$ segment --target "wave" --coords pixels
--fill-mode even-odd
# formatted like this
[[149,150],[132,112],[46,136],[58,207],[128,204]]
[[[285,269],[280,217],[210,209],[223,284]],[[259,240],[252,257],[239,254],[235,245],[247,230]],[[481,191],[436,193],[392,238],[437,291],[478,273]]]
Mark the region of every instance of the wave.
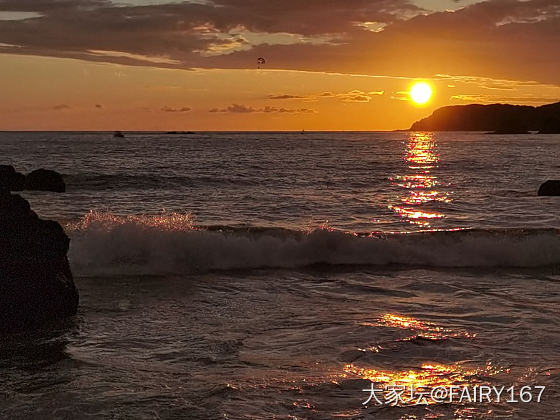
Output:
[[69,255],[73,271],[78,275],[148,274],[155,275],[178,274],[216,270],[267,268],[299,268],[318,264],[333,265],[384,265],[447,267],[536,267],[560,264],[560,232],[554,229],[542,230],[465,230],[430,232],[378,234],[370,233],[349,233],[323,227],[307,231],[297,231],[275,228],[259,228],[197,227],[189,214],[165,213],[154,216],[118,216],[108,213],[91,212],[77,222],[68,224],[66,229],[72,239]]

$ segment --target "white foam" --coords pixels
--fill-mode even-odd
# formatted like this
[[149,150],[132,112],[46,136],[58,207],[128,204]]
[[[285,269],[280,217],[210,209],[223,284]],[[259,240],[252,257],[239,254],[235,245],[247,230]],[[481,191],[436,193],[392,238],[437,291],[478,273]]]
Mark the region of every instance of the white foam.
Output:
[[362,236],[324,229],[319,229],[309,232],[289,232],[280,230],[240,231],[217,231],[197,229],[188,215],[166,214],[159,216],[118,217],[109,214],[91,213],[80,222],[66,227],[72,239],[69,256],[73,272],[78,275],[151,274],[175,274],[213,270],[263,268],[297,268],[315,264],[386,265],[390,264],[441,267],[533,267],[560,264],[560,235],[554,230],[533,232],[505,231],[464,231]]

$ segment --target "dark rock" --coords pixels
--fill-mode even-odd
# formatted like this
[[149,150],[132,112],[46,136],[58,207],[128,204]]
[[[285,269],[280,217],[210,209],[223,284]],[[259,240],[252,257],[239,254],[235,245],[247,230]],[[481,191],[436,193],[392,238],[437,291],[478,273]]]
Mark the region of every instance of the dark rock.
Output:
[[63,179],[61,175],[55,171],[42,169],[38,169],[28,174],[25,180],[25,189],[28,190],[48,191],[59,192],[65,192],[65,184]]
[[165,133],[167,134],[171,134],[175,135],[180,134],[184,134],[188,135],[192,134],[196,134],[195,132],[191,131],[169,131]]
[[31,209],[28,202],[19,195],[13,195],[5,190],[0,190],[0,331],[14,331],[36,327],[47,322],[64,318],[76,314],[79,299],[67,258],[69,239],[59,224],[53,221],[42,220]]
[[17,172],[12,165],[0,165],[0,189],[5,189],[11,191],[21,191],[24,189],[25,181],[25,175]]
[[560,180],[548,180],[542,184],[539,188],[538,192],[538,196],[560,196]]

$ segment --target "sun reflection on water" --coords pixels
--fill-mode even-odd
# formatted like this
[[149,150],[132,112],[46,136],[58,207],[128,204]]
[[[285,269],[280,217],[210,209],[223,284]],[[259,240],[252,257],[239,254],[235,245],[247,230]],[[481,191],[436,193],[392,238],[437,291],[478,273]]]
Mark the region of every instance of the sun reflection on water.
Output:
[[416,338],[420,338],[432,340],[443,340],[451,338],[460,338],[471,339],[476,337],[476,333],[472,333],[464,330],[456,330],[440,326],[428,321],[421,320],[411,317],[390,313],[386,313],[375,322],[362,322],[361,325],[365,326],[384,327],[399,328],[405,330],[411,331],[412,335],[402,338],[396,340],[399,341],[408,341]]
[[407,146],[407,152],[405,159],[408,163],[410,169],[431,169],[437,166],[439,159],[439,154],[437,151],[436,144],[432,133],[423,133],[417,132],[412,134],[411,132]]
[[428,323],[424,321],[418,320],[414,318],[395,314],[387,313],[382,316],[381,321],[386,325],[392,327],[407,328],[411,328],[425,330],[429,328]]
[[[410,389],[432,388],[451,385],[470,386],[483,383],[486,378],[504,371],[490,362],[481,367],[468,362],[449,363],[451,364],[424,361],[411,366],[390,368],[384,367],[363,367],[351,362],[344,366],[343,371],[349,377],[357,377],[371,381],[379,385],[382,390],[386,386],[403,386]],[[409,331],[411,335],[406,335],[402,338],[396,338],[393,343],[405,342],[420,338],[431,340],[445,340],[450,338],[467,339],[475,338],[477,334],[461,330],[456,330],[438,325],[432,322],[394,313],[385,313],[374,322],[362,322],[361,325],[367,326],[393,328]],[[391,348],[391,344],[375,346],[375,353]],[[414,396],[411,395],[409,401],[404,397],[404,405],[415,404]]]
[[[470,386],[479,385],[485,383],[485,379],[498,374],[504,371],[504,369],[489,363],[482,367],[470,366],[458,363],[452,364],[428,363],[424,363],[417,367],[398,369],[387,369],[365,368],[357,366],[353,363],[347,363],[344,368],[345,374],[365,379],[377,384],[382,388],[385,386],[403,386],[407,389],[419,390],[422,389],[432,389],[438,387],[463,386]],[[406,392],[401,400],[405,403],[400,405],[416,404],[417,401],[414,395],[407,397]],[[428,404],[432,404],[436,402],[428,398],[425,402]]]
[[[457,392],[461,389],[468,388],[472,395],[473,390],[502,381],[505,375],[510,376],[510,369],[489,362],[478,363],[472,360],[452,361],[436,361],[437,355],[425,358],[426,352],[422,352],[422,359],[415,357],[395,357],[389,346],[380,345],[370,348],[370,357],[358,358],[343,364],[313,363],[307,371],[286,372],[279,370],[275,376],[256,367],[251,374],[251,380],[234,388],[246,392],[271,392],[275,395],[286,395],[290,402],[290,409],[296,410],[293,418],[304,418],[315,415],[326,409],[333,409],[333,417],[356,417],[363,413],[363,404],[368,396],[366,392],[372,383],[380,400],[370,402],[366,408],[390,405],[408,409],[419,406],[429,407],[423,411],[414,411],[422,419],[441,417],[437,410],[453,410],[461,418],[470,413],[471,407],[458,400],[459,394],[453,400],[443,397],[445,401],[432,398],[431,390],[444,387],[448,389],[454,388]],[[374,322],[361,324],[378,328],[397,329],[412,333],[411,337],[404,340],[396,339],[392,343],[406,346],[410,344],[402,341],[421,335],[435,337],[439,340],[451,337],[462,339],[473,338],[474,334],[437,324],[434,322],[396,313],[382,313]],[[340,400],[335,399],[341,395],[352,396],[345,405],[340,405]],[[398,387],[403,391],[399,395],[399,399],[392,403],[392,395]],[[409,416],[414,414],[403,411],[403,416]],[[446,409],[437,408],[436,405],[446,406]],[[368,385],[363,384],[362,380],[369,381]],[[328,401],[336,401],[331,406]],[[374,353],[386,353],[380,355]]]
[[391,205],[387,206],[400,217],[410,223],[427,228],[431,227],[431,220],[444,218],[446,214],[425,207],[433,203],[443,203],[448,204],[452,202],[450,194],[441,189],[441,183],[432,172],[439,165],[440,157],[434,137],[432,133],[412,132],[409,136],[406,153],[404,159],[408,170],[415,172],[411,174],[399,175],[389,178],[393,184],[403,189],[404,194],[398,199],[403,205]]

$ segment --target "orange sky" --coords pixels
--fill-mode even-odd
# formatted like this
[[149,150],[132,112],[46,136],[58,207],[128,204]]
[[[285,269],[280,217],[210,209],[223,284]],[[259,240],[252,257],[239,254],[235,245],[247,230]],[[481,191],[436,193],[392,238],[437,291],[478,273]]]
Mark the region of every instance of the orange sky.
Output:
[[[553,52],[560,43],[560,5],[557,0],[491,0],[486,2],[355,0],[324,2],[314,0],[304,3],[286,0],[282,6],[251,0],[221,0],[213,2],[131,0],[117,4],[108,0],[74,0],[30,1],[0,0],[0,130],[386,130],[408,128],[412,122],[431,113],[437,107],[452,104],[503,102],[536,105],[560,100],[560,59]],[[413,105],[406,93],[417,79],[428,82],[434,89],[433,100],[424,106]],[[262,55],[268,61],[258,70],[256,59]]]

